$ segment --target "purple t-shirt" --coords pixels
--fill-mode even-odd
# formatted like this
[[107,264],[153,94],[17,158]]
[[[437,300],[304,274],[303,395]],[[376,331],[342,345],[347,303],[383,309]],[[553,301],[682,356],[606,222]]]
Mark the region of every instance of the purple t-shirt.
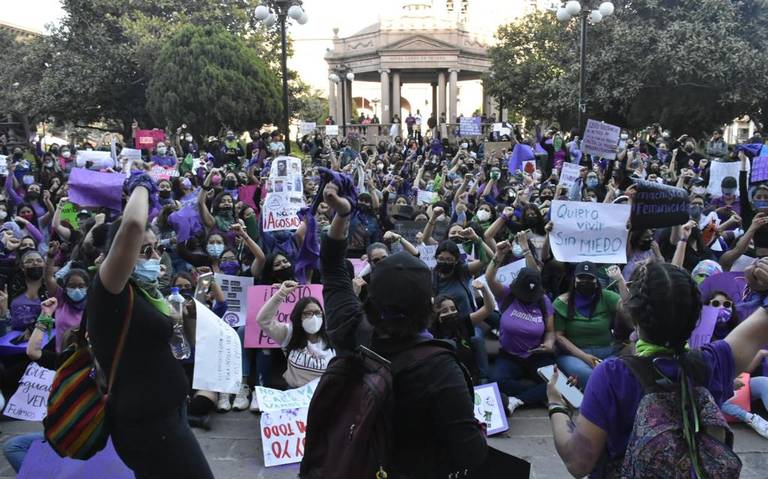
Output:
[[[552,316],[554,312],[551,301],[544,295],[542,299],[546,313],[546,317],[542,315],[542,311],[539,302],[528,304],[521,302],[516,299],[512,300],[509,305],[502,313],[500,323],[500,344],[504,351],[512,355],[522,358],[526,358],[530,356],[529,350],[542,345],[546,328],[546,318]],[[505,304],[503,298],[509,297],[509,288],[505,288],[505,294],[500,298],[496,298],[500,304]]]
[[12,329],[20,331],[35,323],[42,310],[40,299],[29,299],[25,293],[22,293],[11,302],[10,309],[10,320]]
[[[620,358],[611,358],[600,363],[594,370],[587,385],[582,404],[580,414],[607,433],[606,446],[609,461],[624,456],[633,426],[636,412],[643,395],[642,386]],[[733,379],[735,375],[735,368],[733,356],[730,346],[723,340],[702,346],[701,351],[708,368],[709,378],[707,388],[719,406],[733,395]]]

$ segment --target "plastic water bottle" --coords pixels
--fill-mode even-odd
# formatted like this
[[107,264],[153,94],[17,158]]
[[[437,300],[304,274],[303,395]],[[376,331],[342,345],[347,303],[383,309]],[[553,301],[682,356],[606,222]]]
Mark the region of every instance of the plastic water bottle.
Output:
[[179,288],[173,287],[167,300],[171,309],[171,318],[173,322],[173,333],[170,342],[171,351],[175,358],[181,360],[191,357],[191,348],[183,329],[183,309],[185,300],[179,292]]

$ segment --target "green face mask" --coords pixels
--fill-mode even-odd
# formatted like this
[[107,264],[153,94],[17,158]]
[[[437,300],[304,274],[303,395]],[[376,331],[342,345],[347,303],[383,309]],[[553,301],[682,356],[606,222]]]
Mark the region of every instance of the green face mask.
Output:
[[557,151],[561,150],[563,142],[562,138],[558,137],[555,137],[553,141],[553,146],[555,150],[556,151]]

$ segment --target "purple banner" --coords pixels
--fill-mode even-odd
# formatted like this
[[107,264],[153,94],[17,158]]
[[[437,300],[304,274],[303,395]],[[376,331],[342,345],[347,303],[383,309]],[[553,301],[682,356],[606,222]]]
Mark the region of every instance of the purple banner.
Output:
[[754,183],[763,181],[768,180],[768,156],[761,156],[759,157],[755,157],[752,162],[751,177],[751,183]]
[[[0,337],[0,356],[9,356],[21,354],[26,354],[28,340],[15,345],[12,341],[22,334],[22,332],[13,330]],[[42,345],[44,348],[55,336],[55,329],[44,334]]]
[[117,454],[110,439],[105,448],[87,461],[83,461],[60,457],[48,444],[40,441],[33,442],[25,458],[21,469],[18,475],[18,479],[75,479],[91,478],[131,479],[135,477],[133,472],[123,463]]
[[122,204],[123,184],[125,179],[124,175],[117,173],[105,173],[79,168],[74,168],[71,173],[69,179],[69,200],[82,207],[105,207],[119,211],[122,209]]

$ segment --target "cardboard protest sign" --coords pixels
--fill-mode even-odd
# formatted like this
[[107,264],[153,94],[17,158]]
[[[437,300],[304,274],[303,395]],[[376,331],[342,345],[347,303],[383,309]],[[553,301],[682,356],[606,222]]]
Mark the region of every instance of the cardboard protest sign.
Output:
[[587,125],[582,143],[581,151],[590,154],[594,156],[612,160],[616,158],[616,150],[620,138],[621,128],[607,123],[589,119]]
[[305,206],[303,195],[303,178],[301,172],[301,160],[294,157],[282,156],[275,159],[271,165],[269,181],[267,183],[267,195],[264,203],[262,217],[263,231],[293,230],[298,228],[301,223],[297,213]]
[[557,261],[575,263],[589,261],[596,263],[626,264],[627,223],[630,215],[630,205],[594,203],[556,200],[552,202],[550,213],[554,226],[550,236],[550,244]]
[[123,184],[125,180],[124,174],[116,173],[109,173],[93,171],[82,168],[73,168],[69,178],[69,199],[74,203],[83,207],[106,207],[110,209],[120,211],[122,207]]
[[559,179],[558,186],[562,186],[568,189],[572,188],[576,181],[580,177],[581,166],[577,164],[571,163],[563,163],[562,168]]
[[299,388],[289,389],[284,391],[258,386],[253,389],[257,395],[257,401],[261,412],[271,412],[285,409],[308,408],[314,393],[320,380],[316,379]]
[[[257,315],[264,305],[279,289],[279,286],[253,286],[248,288],[247,305],[247,315],[245,337],[245,348],[279,348],[280,346],[261,329],[257,321]],[[304,297],[311,296],[317,299],[322,304],[323,300],[322,291],[322,285],[318,284],[299,285],[278,308],[277,320],[282,323],[289,323],[291,313],[296,303]]]
[[[740,162],[730,162],[714,161],[710,163],[710,173],[709,182],[707,190],[713,197],[719,197],[723,196],[721,186],[722,180],[727,177],[732,177],[736,179],[737,187],[735,195],[739,197],[740,178],[739,180],[741,166]],[[749,162],[747,162],[747,167],[749,170]]]
[[479,117],[460,117],[460,126],[459,128],[461,136],[478,136],[482,135],[481,118]]
[[5,155],[0,155],[0,176],[7,176],[8,174],[7,161],[7,156]]
[[690,349],[697,349],[704,345],[709,344],[715,328],[720,309],[705,305],[701,310],[700,317],[688,341]]
[[485,423],[487,427],[486,431],[489,436],[503,432],[509,429],[504,406],[502,402],[497,383],[490,383],[474,387],[474,416],[480,423]]
[[308,407],[293,409],[286,409],[270,412],[263,412],[260,421],[260,425],[264,459],[264,465],[268,467],[301,462],[304,452]]
[[32,443],[25,457],[18,475],[17,479],[41,479],[45,478],[68,479],[93,479],[98,478],[121,479],[134,479],[136,475],[122,461],[117,454],[110,438],[105,448],[86,461],[60,457],[49,444],[40,440]]
[[16,391],[8,401],[4,411],[4,415],[12,418],[29,421],[41,421],[46,417],[47,413],[48,398],[50,393],[50,387],[55,375],[55,371],[41,367],[35,361],[28,364]]
[[632,210],[631,217],[632,229],[658,228],[685,224],[689,219],[689,200],[687,191],[683,189],[650,181],[635,180],[636,192],[631,206]]
[[[502,286],[510,286],[517,276],[522,268],[526,266],[526,259],[520,259],[497,269],[496,275],[496,279]],[[487,281],[484,275],[477,279],[487,287],[488,287]]]
[[300,135],[305,135],[310,134],[315,131],[316,127],[316,122],[300,122],[299,125],[299,131]]
[[77,216],[78,210],[77,206],[70,202],[65,202],[60,209],[60,218],[61,222],[68,222],[72,226],[77,227],[78,225]]
[[339,126],[337,125],[327,125],[325,128],[325,132],[326,136],[337,136],[339,133]]
[[247,305],[247,292],[249,287],[253,286],[254,279],[250,277],[226,275],[219,273],[215,273],[215,280],[220,287],[226,299],[227,305],[227,310],[222,319],[228,324],[233,327],[237,327],[245,325],[246,321]]
[[150,130],[141,130],[137,130],[134,136],[135,140],[135,148],[142,149],[153,150],[157,144],[166,140],[165,133],[161,130],[156,129]]
[[195,299],[196,311],[195,355],[193,378],[193,389],[235,394],[239,392],[242,380],[242,346],[237,332],[203,304]]

